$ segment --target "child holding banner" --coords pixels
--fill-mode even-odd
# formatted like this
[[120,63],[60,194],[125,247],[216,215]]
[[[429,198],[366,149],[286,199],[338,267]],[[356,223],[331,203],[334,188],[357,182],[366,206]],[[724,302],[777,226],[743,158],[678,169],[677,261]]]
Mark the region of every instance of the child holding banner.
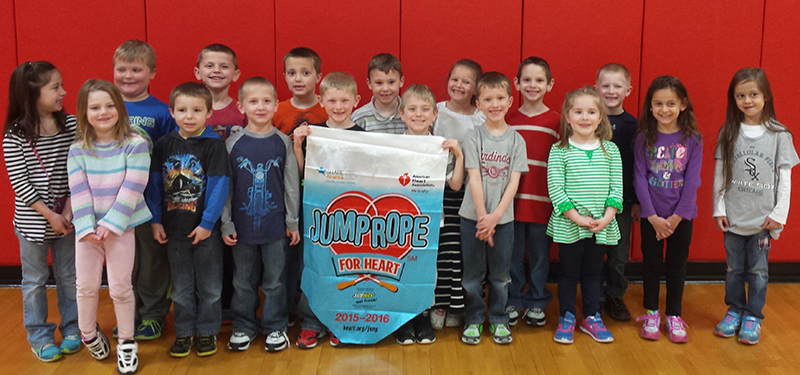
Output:
[[[421,84],[413,84],[407,88],[402,97],[400,108],[400,114],[407,127],[405,134],[419,136],[431,136],[430,128],[438,113],[434,94],[429,87]],[[427,344],[434,342],[436,338],[428,311],[427,310],[404,325],[395,332],[395,340],[402,345],[409,345],[414,343]],[[462,151],[457,139],[446,139],[442,144],[442,148],[450,151],[446,177],[449,187],[455,191],[459,191],[462,187],[464,176],[464,161]],[[440,232],[440,245],[442,242],[442,232]],[[440,225],[444,226],[443,219]]]
[[483,126],[477,127],[473,138],[467,140],[463,149],[465,164],[469,177],[466,194],[460,209],[463,275],[463,283],[465,291],[465,328],[462,335],[462,342],[474,345],[479,344],[487,307],[482,298],[483,281],[488,267],[488,278],[489,320],[494,341],[499,344],[508,344],[512,342],[512,336],[508,326],[509,316],[505,309],[508,293],[509,269],[514,237],[513,221],[514,217],[512,202],[518,187],[521,174],[528,172],[525,140],[505,122],[505,116],[513,101],[510,80],[499,72],[490,72],[481,76],[476,84],[477,107],[487,116]]

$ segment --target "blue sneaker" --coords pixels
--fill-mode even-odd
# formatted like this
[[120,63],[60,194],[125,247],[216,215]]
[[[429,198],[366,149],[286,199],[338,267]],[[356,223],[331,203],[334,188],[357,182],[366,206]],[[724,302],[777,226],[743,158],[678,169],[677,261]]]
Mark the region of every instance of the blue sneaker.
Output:
[[81,347],[81,340],[80,335],[76,334],[70,334],[63,337],[63,340],[60,346],[60,349],[63,354],[72,354],[77,352]]
[[585,318],[580,326],[580,330],[590,335],[595,341],[603,343],[608,343],[614,341],[614,337],[610,332],[604,325],[601,318],[599,313],[596,313],[596,315]]
[[753,345],[757,344],[760,338],[761,328],[761,321],[759,318],[752,316],[748,316],[743,319],[742,323],[742,327],[739,333],[739,341],[743,343]]
[[575,317],[572,313],[568,312],[562,317],[560,317],[558,325],[557,330],[554,337],[554,341],[564,344],[569,344],[573,343],[573,333],[575,325]]
[[137,327],[134,336],[134,340],[151,340],[156,339],[160,337],[162,333],[162,324],[155,320],[143,320],[141,324]]
[[722,321],[717,325],[715,330],[715,334],[719,336],[728,338],[734,336],[741,326],[742,320],[741,316],[735,312],[731,311],[728,311]]
[[38,359],[44,362],[52,362],[57,360],[62,357],[62,353],[60,349],[53,344],[47,344],[43,346],[38,348],[31,348],[32,352],[35,354]]

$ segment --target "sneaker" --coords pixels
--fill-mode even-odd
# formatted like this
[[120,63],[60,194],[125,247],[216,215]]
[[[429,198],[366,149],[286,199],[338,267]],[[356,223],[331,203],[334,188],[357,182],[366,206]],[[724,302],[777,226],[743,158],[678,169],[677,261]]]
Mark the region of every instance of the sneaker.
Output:
[[590,335],[595,341],[604,343],[613,342],[614,338],[610,332],[604,325],[601,318],[599,313],[596,313],[596,315],[585,318],[582,323],[580,327],[581,331]]
[[62,351],[58,347],[53,344],[47,344],[38,348],[31,348],[32,352],[35,354],[38,359],[44,362],[52,362],[57,360],[62,357]]
[[758,343],[760,338],[762,321],[758,318],[753,316],[748,316],[743,319],[742,324],[741,330],[739,332],[739,341],[746,344],[754,345]]
[[65,336],[64,336],[61,344],[60,349],[63,354],[72,354],[77,352],[81,347],[81,342],[80,335],[76,334],[70,334]]
[[472,345],[476,345],[480,343],[481,339],[482,325],[476,324],[470,324],[465,327],[462,333],[461,341],[465,343]]
[[342,342],[335,336],[333,332],[330,332],[330,335],[329,342],[332,347],[338,347],[346,345],[346,344]]
[[622,298],[617,298],[609,296],[606,296],[604,304],[604,309],[607,315],[612,319],[618,321],[630,321],[631,317],[630,313]]
[[446,316],[446,309],[432,309],[430,315],[430,320],[432,328],[436,330],[440,330],[444,327]]
[[92,356],[97,360],[102,360],[108,357],[110,353],[110,347],[108,339],[104,336],[100,330],[98,329],[94,338],[88,340],[85,338],[82,339],[83,342]]
[[495,343],[500,344],[510,344],[513,340],[512,335],[507,324],[501,323],[500,324],[494,325],[495,324],[490,325],[491,330],[493,334],[493,338]]
[[436,340],[436,336],[434,330],[430,321],[429,317],[423,313],[414,320],[413,320],[415,335],[416,333],[415,341],[420,344],[431,344]]
[[575,325],[575,317],[572,313],[568,312],[562,317],[560,317],[558,325],[556,332],[554,336],[554,341],[564,344],[569,344],[573,343],[573,333]]
[[395,331],[394,336],[397,343],[401,345],[410,345],[414,343],[416,338],[416,334],[414,330],[414,326],[413,323],[415,318],[402,325],[402,326]]
[[117,371],[121,374],[135,374],[138,370],[138,344],[133,340],[126,340],[116,346],[117,358]]
[[446,316],[445,323],[445,327],[459,327],[463,325],[463,314],[459,314],[449,313]]
[[256,338],[255,334],[252,337],[247,334],[243,332],[234,332],[229,341],[227,348],[232,351],[244,351],[248,349],[250,345]]
[[686,330],[687,325],[680,316],[667,316],[666,319],[665,326],[668,332],[668,338],[670,342],[677,343],[686,343],[688,340],[688,334]]
[[265,344],[265,350],[269,352],[277,352],[285,349],[289,347],[289,341],[287,333],[284,331],[273,331],[267,336]]
[[156,339],[160,337],[162,333],[162,324],[155,320],[143,320],[141,324],[137,327],[134,335],[134,339],[139,340],[151,340]]
[[507,306],[506,309],[507,312],[509,317],[508,324],[510,326],[514,326],[517,324],[519,316],[519,312],[517,310],[515,306]]
[[205,336],[199,336],[198,339],[197,355],[201,357],[205,356],[209,356],[215,354],[217,350],[216,343],[216,335],[207,335]]
[[725,316],[716,327],[715,334],[719,336],[728,338],[733,337],[740,328],[742,323],[742,317],[737,313],[732,311],[728,311]]
[[323,330],[318,332],[310,329],[303,329],[300,334],[296,342],[296,346],[301,349],[310,349],[316,347],[320,338],[326,337],[327,331]]
[[544,326],[546,323],[545,313],[542,309],[538,308],[532,308],[530,309],[526,309],[524,315],[524,319],[526,324],[532,326]]
[[194,343],[194,339],[193,335],[188,337],[177,337],[170,349],[170,354],[172,357],[176,357],[180,358],[188,356]]
[[660,315],[657,310],[650,313],[636,318],[636,321],[645,321],[640,332],[640,336],[645,339],[654,341],[659,340],[660,336]]

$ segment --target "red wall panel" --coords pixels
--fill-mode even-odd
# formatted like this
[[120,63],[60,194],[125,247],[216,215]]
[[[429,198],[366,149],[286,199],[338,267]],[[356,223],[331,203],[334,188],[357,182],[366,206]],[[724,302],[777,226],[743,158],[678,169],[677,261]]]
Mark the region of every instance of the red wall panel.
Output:
[[187,81],[195,81],[194,70],[200,50],[208,44],[219,43],[227,45],[236,52],[240,69],[242,73],[239,82],[233,84],[229,95],[237,99],[238,84],[250,77],[258,75],[273,80],[275,67],[274,41],[274,7],[272,1],[243,0],[226,1],[224,8],[219,8],[220,2],[207,0],[177,0],[173,1],[147,1],[147,40],[155,48],[158,60],[156,76],[151,85],[151,93],[166,103],[172,88]]
[[391,53],[402,59],[400,55],[400,0],[353,0],[344,2],[326,1],[316,1],[312,4],[291,0],[275,0],[276,22],[276,41],[275,45],[276,57],[276,76],[279,100],[289,99],[291,95],[283,78],[282,58],[292,48],[302,46],[309,47],[321,56],[323,75],[330,72],[343,71],[354,76],[362,99],[358,106],[368,103],[372,95],[366,84],[368,62],[377,53]]
[[639,0],[629,0],[610,2],[601,2],[590,0],[580,0],[565,2],[534,0],[524,0],[524,17],[522,33],[522,59],[531,56],[538,56],[547,60],[550,65],[555,83],[553,90],[545,97],[544,102],[549,107],[561,112],[564,97],[567,92],[587,84],[595,85],[596,70],[606,63],[615,62],[625,65],[632,73],[633,94],[625,100],[625,108],[629,112],[637,116],[639,105],[637,97],[641,43],[643,6],[643,2]]
[[[765,6],[764,35],[763,39],[762,66],[767,73],[773,93],[778,119],[793,131],[795,138],[795,148],[797,148],[797,138],[800,134],[797,129],[799,124],[795,112],[797,103],[800,103],[800,77],[797,73],[797,62],[800,58],[800,51],[796,47],[800,37],[800,25],[797,21],[800,16],[800,8],[794,0],[767,0]],[[787,223],[787,229],[782,233],[780,241],[775,244],[781,250],[770,252],[770,260],[797,261],[800,256],[797,252],[785,251],[800,241],[800,231],[798,227],[800,223],[800,209],[795,198]],[[794,168],[794,196],[796,198],[800,183],[798,177],[798,168]]]
[[[743,0],[733,7],[726,0],[712,0],[700,2],[689,0],[675,0],[668,2],[647,2],[645,7],[643,36],[640,101],[644,99],[648,85],[657,76],[667,74],[676,76],[684,83],[692,100],[700,130],[704,138],[704,162],[701,176],[703,182],[698,192],[698,217],[694,223],[694,232],[690,253],[690,260],[725,260],[725,254],[721,233],[714,228],[711,199],[714,163],[713,155],[718,131],[725,117],[727,87],[733,74],[742,67],[758,65],[761,48],[762,19],[764,0]],[[634,249],[635,257],[640,258],[640,249]]]
[[[4,125],[7,114],[8,94],[8,85],[11,73],[17,65],[16,50],[17,50],[13,6],[13,0],[0,0],[0,47],[0,51],[4,51],[0,56],[0,119]],[[3,176],[0,180],[0,196],[4,197],[0,201],[0,239],[5,240],[7,244],[16,243],[12,224],[14,208],[13,193],[3,163],[1,167]],[[19,249],[10,245],[6,247],[6,251],[0,252],[0,265],[19,265]]]
[[520,59],[520,50],[522,22],[522,0],[499,2],[493,5],[492,11],[480,15],[479,27],[471,27],[466,21],[475,17],[475,10],[480,8],[482,3],[475,0],[463,1],[453,0],[432,2],[423,0],[402,0],[401,51],[407,85],[414,83],[428,84],[435,93],[438,101],[449,100],[446,90],[446,78],[453,63],[462,58],[470,58],[481,64],[484,71],[499,71],[509,76],[512,80]]

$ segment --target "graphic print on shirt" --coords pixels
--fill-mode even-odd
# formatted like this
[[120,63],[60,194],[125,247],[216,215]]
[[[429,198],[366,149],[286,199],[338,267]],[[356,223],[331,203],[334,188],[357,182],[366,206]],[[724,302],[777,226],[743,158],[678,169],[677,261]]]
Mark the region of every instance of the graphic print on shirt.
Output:
[[205,173],[199,160],[195,155],[189,154],[178,154],[176,155],[170,155],[162,166],[162,173],[164,177],[164,195],[167,202],[167,211],[178,210],[189,211],[193,213],[197,211],[197,202],[201,196],[205,188]]
[[671,144],[667,146],[654,147],[646,151],[651,164],[650,168],[653,174],[647,182],[652,186],[667,189],[676,189],[684,186],[684,179],[671,180],[672,173],[682,173],[685,171],[688,158],[687,149],[683,144]]
[[[734,177],[731,181],[731,186],[736,188],[740,192],[761,196],[765,194],[773,194],[774,184],[765,182],[761,182],[761,172],[767,170],[775,170],[775,163],[772,157],[766,155],[754,146],[750,146],[747,150],[741,151],[735,154],[733,158],[733,162],[734,168],[740,168],[748,174],[750,180],[739,180]],[[767,172],[766,181],[770,181],[770,173]]]
[[148,143],[148,149],[152,152],[154,144],[149,133],[144,128],[148,128],[152,129],[155,128],[156,119],[152,117],[138,116],[130,116],[129,118],[130,124],[136,132],[140,134]]
[[252,186],[248,188],[248,196],[249,202],[243,204],[239,209],[245,211],[247,215],[253,217],[253,230],[256,231],[260,230],[261,218],[265,216],[272,210],[279,208],[272,199],[272,193],[266,189],[267,183],[267,171],[272,167],[279,167],[279,163],[283,160],[281,157],[269,160],[265,163],[258,163],[254,168],[249,158],[237,157],[238,168],[247,170],[253,176]]
[[[511,158],[508,153],[502,155],[494,151],[488,154],[481,150],[480,158],[481,162],[481,174],[482,178],[488,177],[493,180],[498,179],[503,179],[508,178]],[[506,166],[502,167],[497,166],[498,163]],[[489,183],[494,183],[490,179]]]

